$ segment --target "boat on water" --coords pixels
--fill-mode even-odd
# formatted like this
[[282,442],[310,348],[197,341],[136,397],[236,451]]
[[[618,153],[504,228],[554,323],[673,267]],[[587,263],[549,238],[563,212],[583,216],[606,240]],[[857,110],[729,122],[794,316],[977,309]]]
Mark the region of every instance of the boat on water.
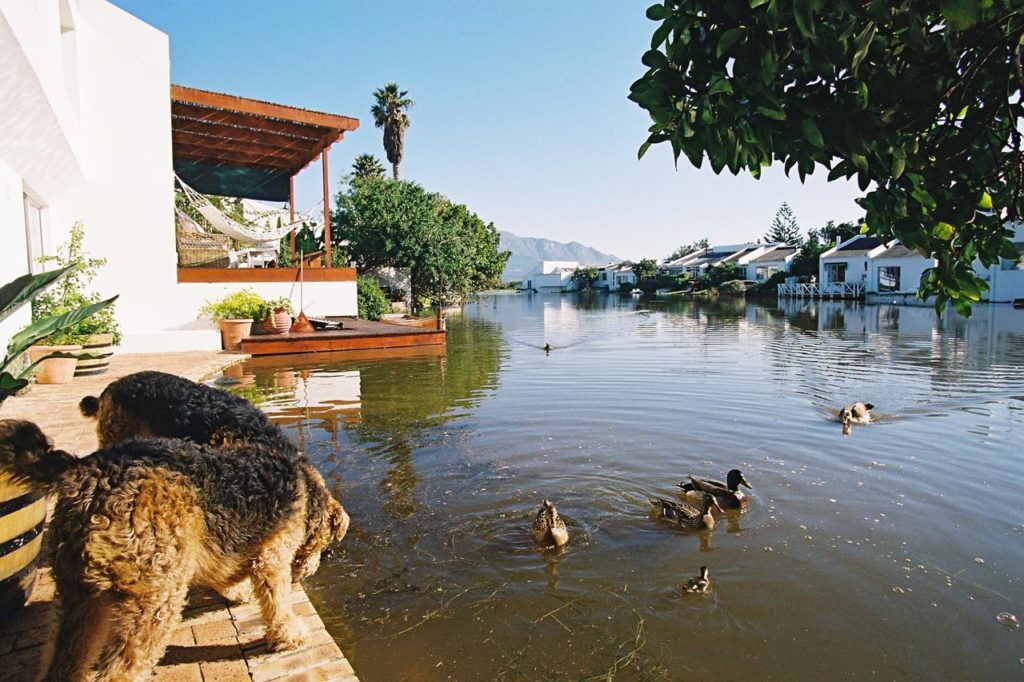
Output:
[[631,290],[630,294],[634,296],[637,296],[642,295],[643,291],[639,288],[635,288]]

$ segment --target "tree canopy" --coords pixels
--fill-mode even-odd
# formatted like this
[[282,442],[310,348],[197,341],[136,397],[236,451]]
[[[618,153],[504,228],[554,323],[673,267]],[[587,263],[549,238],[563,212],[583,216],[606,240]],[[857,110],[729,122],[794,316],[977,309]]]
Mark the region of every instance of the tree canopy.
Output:
[[575,269],[571,276],[571,281],[576,284],[577,289],[582,291],[592,289],[593,285],[597,280],[600,274],[600,270],[596,267],[582,266]]
[[406,110],[416,104],[412,99],[407,97],[408,91],[400,91],[396,83],[390,82],[374,92],[375,103],[371,109],[371,113],[376,127],[383,128],[383,144],[388,160],[392,165],[394,179],[399,179],[399,166],[404,154],[404,134],[410,123]]
[[415,307],[423,298],[441,306],[464,297],[468,294],[497,284],[510,252],[498,250],[500,236],[492,223],[486,223],[464,206],[452,202],[442,195],[428,192],[417,183],[387,179],[354,179],[336,198],[337,209],[332,216],[332,239],[347,243],[346,249],[351,260],[360,269],[395,268],[409,273]]
[[706,237],[687,245],[683,245],[679,247],[669,255],[668,260],[673,261],[700,250],[708,249],[710,246],[710,240]]
[[768,243],[783,243],[794,246],[799,246],[803,239],[795,217],[787,202],[783,202],[780,206],[770,225],[768,232],[764,235],[764,241]]
[[352,170],[353,177],[361,179],[378,178],[384,177],[385,171],[384,167],[377,157],[368,153],[358,155],[353,159]]
[[643,259],[634,263],[632,267],[632,271],[637,280],[649,279],[655,277],[658,271],[658,263],[653,259]]
[[1021,218],[1024,166],[1017,122],[1022,113],[1024,9],[1018,0],[901,0],[863,2],[841,0],[667,0],[649,7],[646,16],[659,23],[642,61],[650,70],[632,85],[629,97],[649,112],[654,122],[640,150],[641,157],[652,144],[669,143],[677,160],[682,154],[698,169],[706,156],[714,173],[748,171],[758,178],[762,167],[778,162],[803,179],[821,165],[832,179],[855,178],[864,194],[857,202],[867,211],[864,232],[891,239],[937,259],[937,265],[921,278],[919,296],[936,296],[936,310],[941,313],[949,299],[964,316],[987,288],[971,267],[976,258],[987,267],[1002,257],[1017,257],[1006,222]]

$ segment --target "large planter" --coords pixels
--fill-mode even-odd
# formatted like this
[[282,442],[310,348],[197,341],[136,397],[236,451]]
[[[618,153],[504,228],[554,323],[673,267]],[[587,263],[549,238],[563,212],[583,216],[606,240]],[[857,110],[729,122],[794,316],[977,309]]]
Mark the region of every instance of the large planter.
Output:
[[92,355],[93,359],[80,358],[77,362],[74,373],[74,377],[104,374],[109,368],[111,356],[114,354],[113,333],[92,334],[83,344],[82,352]]
[[267,314],[262,323],[264,332],[268,334],[283,334],[289,332],[292,322],[291,316],[285,309],[278,309]]
[[[78,360],[75,356],[68,358],[51,358],[43,361],[35,368],[35,381],[39,384],[61,384],[70,382],[74,376]],[[27,350],[33,363],[51,353],[60,352],[71,353],[82,350],[82,345],[63,345],[59,346],[33,346]]]
[[251,319],[221,319],[216,322],[222,334],[222,346],[224,350],[239,350],[241,346],[241,340],[249,335],[253,320]]
[[41,544],[43,526],[46,513],[46,498],[40,493],[11,482],[5,474],[0,474],[0,620],[16,614],[30,595],[35,579],[35,570]]

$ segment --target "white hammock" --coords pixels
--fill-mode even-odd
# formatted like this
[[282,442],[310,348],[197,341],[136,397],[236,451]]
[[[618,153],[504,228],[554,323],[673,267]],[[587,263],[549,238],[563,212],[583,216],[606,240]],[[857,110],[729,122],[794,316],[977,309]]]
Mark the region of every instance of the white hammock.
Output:
[[204,196],[189,186],[179,177],[175,174],[176,179],[190,205],[203,216],[210,226],[236,240],[247,242],[266,242],[279,240],[293,230],[301,228],[304,223],[312,222],[312,213],[317,207],[312,208],[310,213],[291,223],[272,227],[268,224],[250,223],[241,223],[226,215],[216,207]]

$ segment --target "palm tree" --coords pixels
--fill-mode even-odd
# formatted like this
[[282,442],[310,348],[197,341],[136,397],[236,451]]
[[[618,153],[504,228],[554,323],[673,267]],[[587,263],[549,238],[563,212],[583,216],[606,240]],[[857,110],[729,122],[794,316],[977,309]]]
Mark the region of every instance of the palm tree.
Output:
[[402,159],[404,148],[404,134],[410,123],[405,110],[415,105],[414,101],[407,97],[408,91],[399,91],[396,83],[390,82],[374,92],[376,103],[371,109],[376,127],[383,128],[383,142],[388,160],[392,165],[394,179],[399,179],[399,165]]
[[358,155],[354,160],[352,165],[353,175],[356,178],[361,179],[382,178],[386,170],[378,158],[373,155],[368,153]]

